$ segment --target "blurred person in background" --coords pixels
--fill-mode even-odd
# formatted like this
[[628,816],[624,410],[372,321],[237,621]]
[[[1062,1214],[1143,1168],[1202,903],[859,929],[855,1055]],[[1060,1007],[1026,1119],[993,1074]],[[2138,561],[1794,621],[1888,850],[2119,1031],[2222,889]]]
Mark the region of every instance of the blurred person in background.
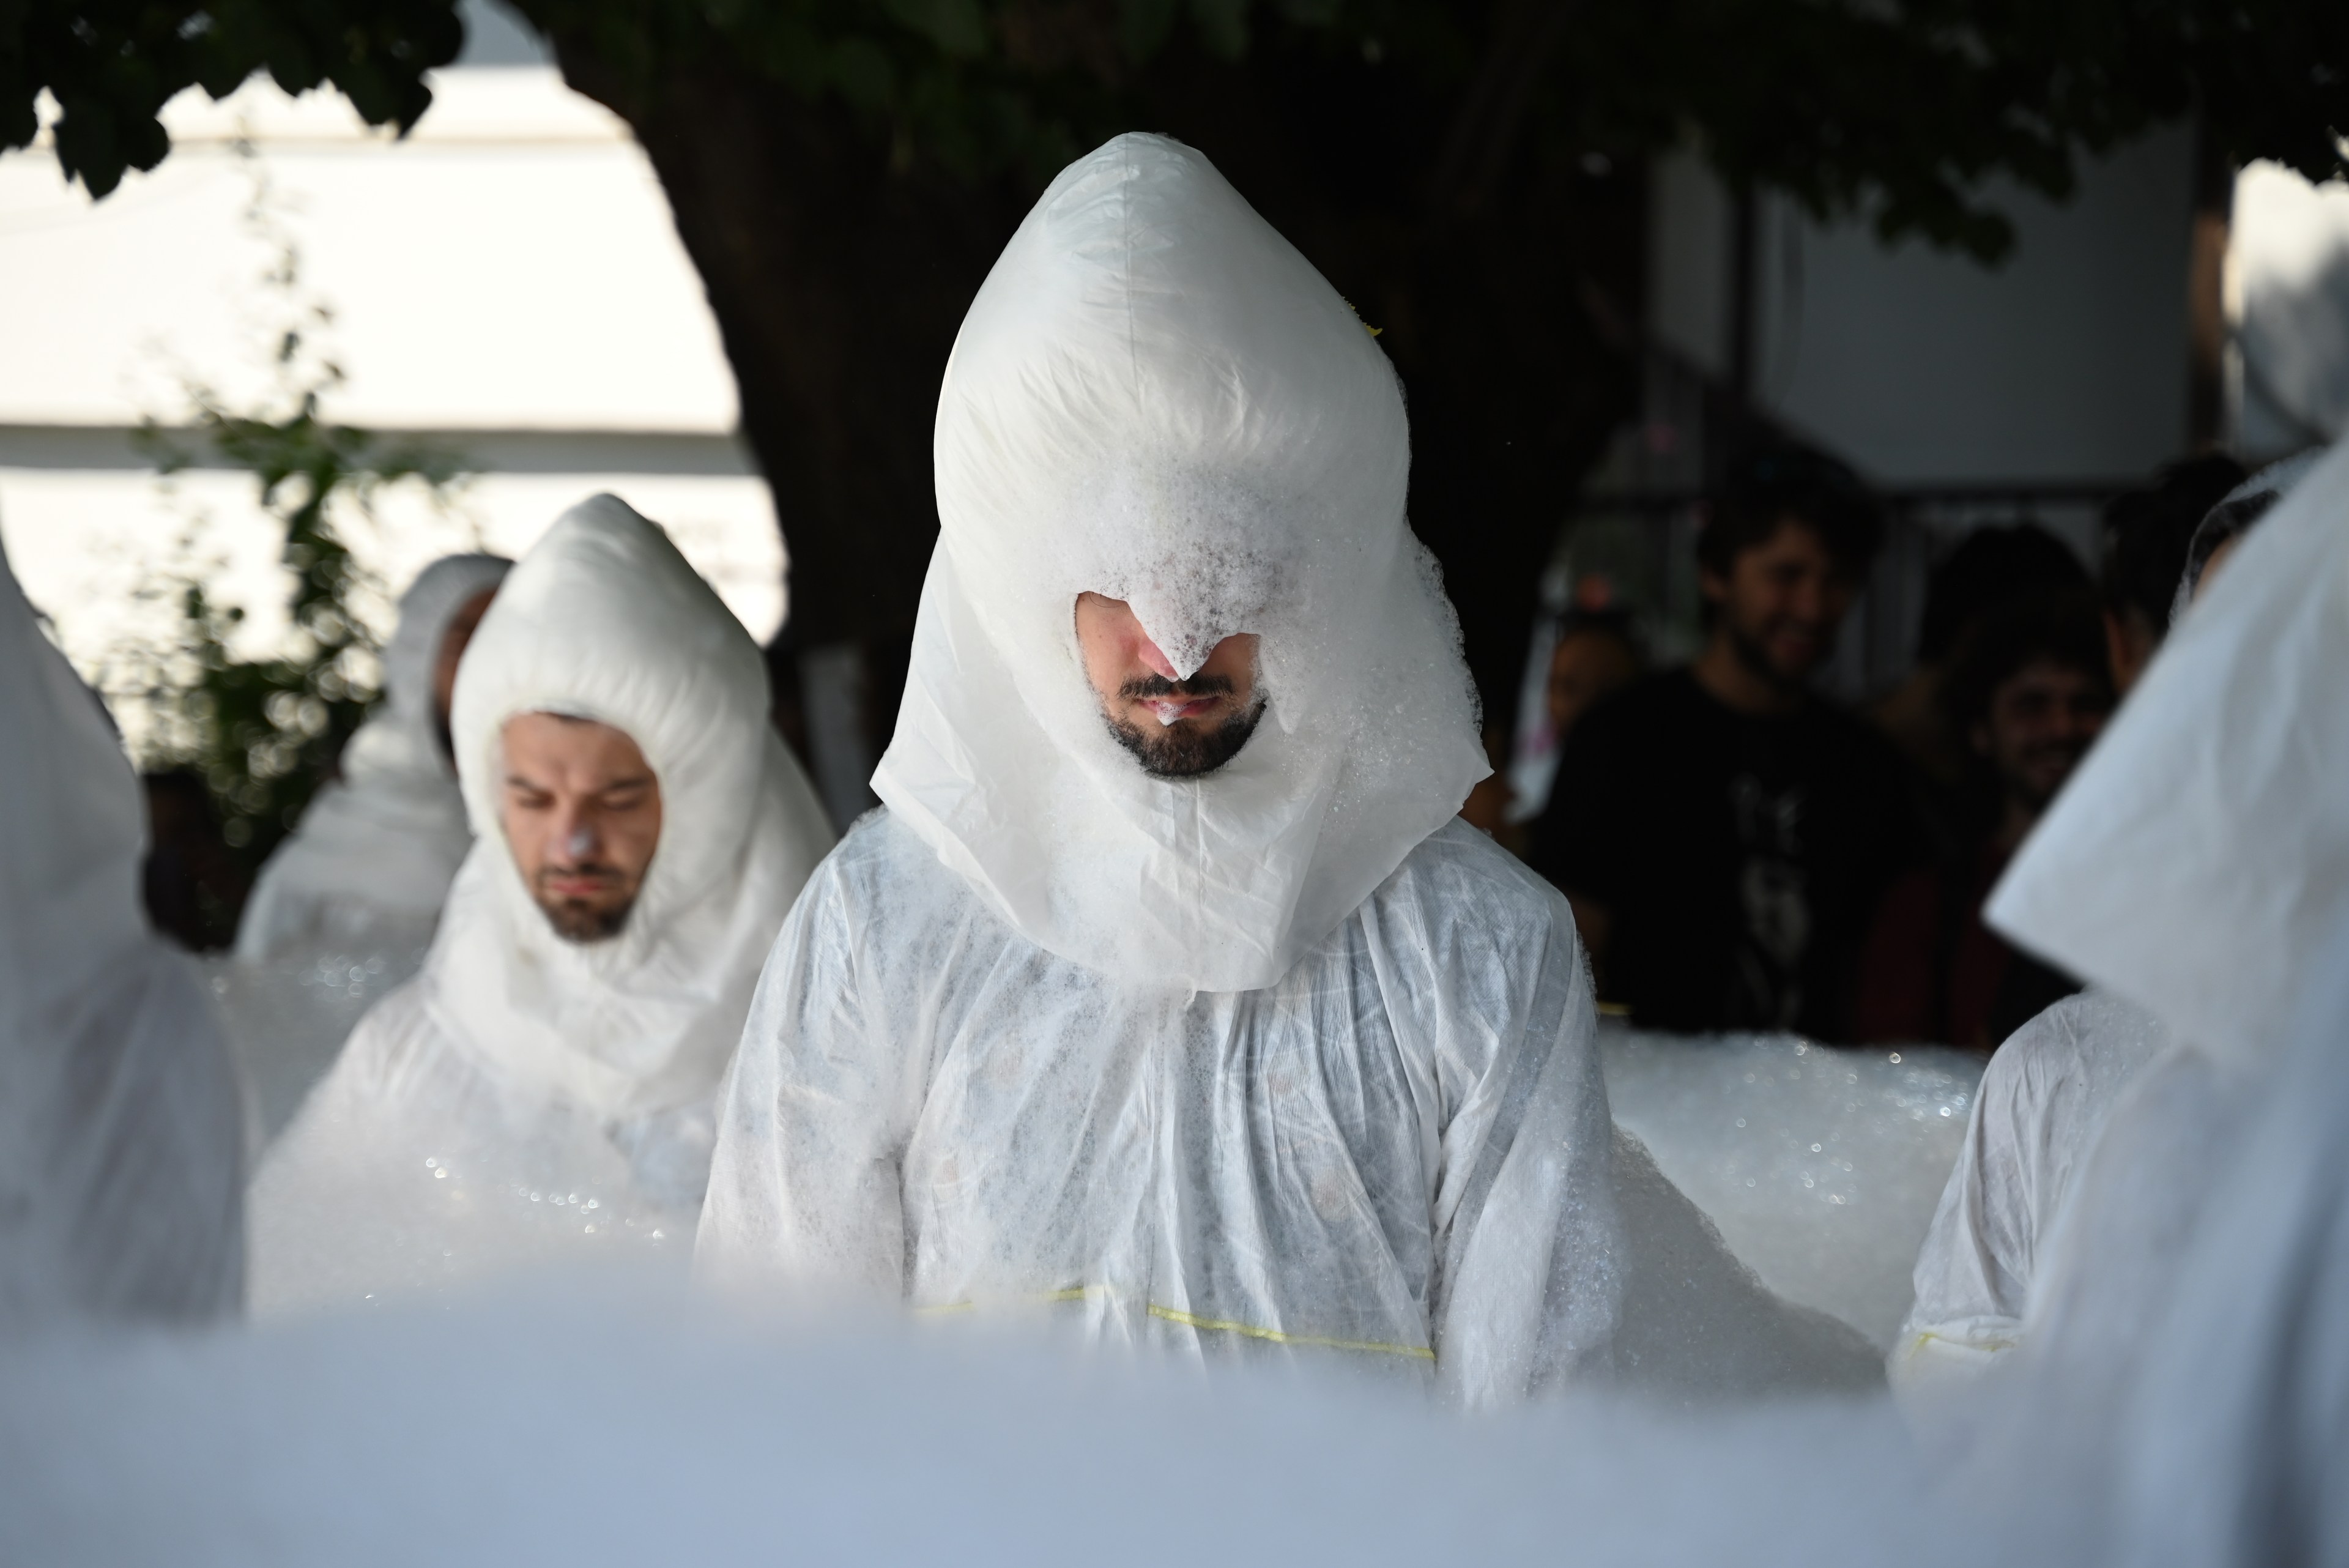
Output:
[[461,654],[512,563],[488,555],[457,555],[429,565],[401,597],[398,626],[384,655],[384,701],[342,751],[338,778],[322,788],[291,834],[264,865],[236,931],[237,956],[257,961],[328,950],[418,952],[429,941],[451,881],[471,843],[450,749],[448,716]]
[[1646,670],[1644,649],[1629,613],[1620,609],[1577,610],[1568,614],[1560,626],[1551,656],[1546,690],[1547,712],[1554,734],[1563,740],[1584,715],[1603,700],[1636,680]]
[[1713,505],[1696,545],[1710,639],[1693,665],[1637,681],[1582,717],[1564,747],[1551,799],[1537,828],[1531,864],[1568,895],[1607,1001],[1625,1006],[1640,1026],[1678,1031],[1794,1030],[1818,1039],[1843,1039],[1857,951],[1883,888],[1918,856],[1920,833],[1899,758],[1873,729],[1811,691],[1881,537],[1878,506],[1847,468],[1809,452],[1778,448],[1746,459]]
[[243,1286],[243,1131],[239,1095],[209,1002],[191,962],[158,939],[140,912],[143,818],[140,789],[104,707],[43,634],[3,554],[0,557],[0,1332],[78,1317],[190,1323],[234,1313]]
[[2185,574],[2189,543],[2201,521],[2247,476],[2240,463],[2222,453],[2209,453],[2168,465],[2147,487],[2118,496],[2106,505],[2102,519],[2104,557],[2099,577],[2109,666],[2116,691],[2125,696],[2137,683],[2167,634],[2177,594]]
[[1977,753],[1965,729],[1952,720],[1945,689],[1951,662],[1971,630],[1987,615],[2016,597],[2042,587],[2085,588],[2089,579],[2078,558],[2054,535],[2033,522],[1973,528],[1930,573],[1911,673],[1873,706],[1868,716],[1914,769],[1925,817],[1939,853],[1953,854],[1971,841],[1978,826],[1971,817]]
[[2076,982],[2011,947],[1982,923],[1981,908],[2009,860],[2100,732],[2115,701],[2101,623],[2094,597],[2082,589],[2044,589],[2010,601],[1976,624],[1958,650],[1940,686],[1951,725],[1968,741],[1982,791],[1992,801],[1987,826],[1934,866],[1914,871],[1888,892],[1865,950],[1853,1020],[1855,1036],[1868,1041],[1946,1043],[1987,1051],[2045,1006],[2079,989]]
[[[1645,653],[1630,616],[1620,608],[1576,609],[1564,617],[1553,645],[1545,686],[1546,717],[1556,743],[1561,743],[1578,720],[1596,703],[1635,680],[1645,670]],[[1522,855],[1529,835],[1526,825],[1510,826],[1506,817],[1512,799],[1503,732],[1489,724],[1484,736],[1494,774],[1475,785],[1461,815],[1471,824]]]
[[240,913],[249,894],[250,879],[225,846],[217,811],[202,774],[184,765],[141,774],[150,845],[142,868],[141,893],[149,921],[160,932],[192,952],[208,952],[229,947],[235,939]]

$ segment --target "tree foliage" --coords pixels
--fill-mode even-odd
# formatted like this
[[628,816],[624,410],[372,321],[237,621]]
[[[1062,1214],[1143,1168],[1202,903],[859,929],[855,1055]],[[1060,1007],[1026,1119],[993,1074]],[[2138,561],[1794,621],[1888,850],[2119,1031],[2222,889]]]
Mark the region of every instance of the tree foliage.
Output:
[[[519,0],[529,19],[655,90],[698,62],[719,57],[812,101],[836,101],[857,113],[900,166],[925,155],[966,175],[1012,170],[1034,182],[1127,122],[1151,71],[1179,40],[1229,61],[1274,38],[1401,76],[1464,108],[1426,195],[1474,204],[1523,140],[1556,151],[1634,152],[1693,132],[1732,184],[1785,190],[1819,217],[1864,213],[1888,238],[1913,234],[1989,259],[2011,244],[2011,228],[1982,192],[1994,173],[2059,199],[2074,188],[2078,156],[2196,113],[2226,156],[2274,158],[2317,180],[2340,170],[2339,133],[2349,125],[2349,7],[2297,0]],[[453,0],[0,0],[0,146],[30,143],[38,93],[55,95],[59,161],[99,196],[169,151],[160,108],[191,85],[221,98],[259,69],[293,93],[330,83],[372,123],[409,127],[430,101],[423,73],[455,57],[462,36]]]
[[170,428],[150,420],[140,438],[160,474],[172,475],[202,462],[250,475],[258,504],[281,533],[281,561],[293,576],[286,637],[257,659],[236,651],[244,609],[215,602],[184,561],[163,568],[145,591],[169,599],[175,613],[160,647],[139,639],[118,649],[100,685],[145,702],[150,722],[140,758],[142,767],[190,766],[203,778],[231,850],[253,871],[294,826],[378,697],[378,647],[362,607],[379,589],[354,556],[338,518],[368,517],[385,489],[413,480],[438,497],[460,473],[452,455],[333,421],[322,407],[345,373],[323,345],[333,313],[304,288],[300,252],[281,223],[274,189],[247,146],[239,146],[255,182],[243,226],[270,251],[260,286],[269,312],[261,327],[274,389],[241,408],[200,381],[186,381],[187,420]]
[[[1997,177],[2060,199],[2074,188],[2082,158],[2190,116],[2218,156],[2276,158],[2315,178],[2335,172],[2349,110],[2349,5],[2309,0],[511,0],[552,46],[567,82],[625,118],[651,161],[711,304],[740,390],[743,431],[773,492],[791,560],[793,639],[864,649],[874,728],[885,731],[936,525],[926,456],[937,377],[969,296],[1040,184],[1070,158],[1120,130],[1160,129],[1197,145],[1376,324],[1412,399],[1413,524],[1441,562],[1488,701],[1514,681],[1537,574],[1577,477],[1636,400],[1644,155],[1692,140],[1735,190],[1781,190],[1819,218],[1847,216],[1993,262],[2013,246]],[[456,0],[78,0],[36,19],[32,0],[0,0],[0,135],[26,141],[38,90],[57,92],[58,156],[97,192],[164,151],[155,110],[177,85],[222,91],[264,64],[289,88],[332,80],[376,123],[409,125],[426,102],[423,71],[456,51]]]
[[171,98],[191,86],[222,99],[256,72],[266,71],[290,94],[330,84],[349,99],[369,123],[411,127],[431,100],[423,73],[453,60],[462,44],[462,27],[451,0],[0,0],[0,148],[26,147],[37,134],[36,100],[45,90],[56,101],[55,148],[64,170],[98,197],[113,191],[127,169],[152,170],[171,149],[159,113]]

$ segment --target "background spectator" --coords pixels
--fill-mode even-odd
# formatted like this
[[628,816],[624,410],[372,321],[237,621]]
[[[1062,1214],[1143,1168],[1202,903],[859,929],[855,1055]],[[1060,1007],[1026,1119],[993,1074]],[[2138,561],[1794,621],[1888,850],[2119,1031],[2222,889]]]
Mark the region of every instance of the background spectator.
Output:
[[1951,720],[1970,744],[1985,802],[1985,826],[1955,852],[1902,879],[1885,898],[1864,957],[1853,1023],[1859,1038],[1899,1042],[1933,1040],[1989,1050],[2049,1003],[2079,989],[2076,981],[2013,950],[1982,922],[1980,909],[2008,861],[2100,732],[2115,701],[2097,608],[2086,592],[2044,589],[2010,602],[1978,623],[1953,658],[1943,689]]
[[1821,1039],[1843,1038],[1857,951],[1883,888],[1918,853],[1916,820],[1898,756],[1867,724],[1814,695],[1808,682],[1827,658],[1881,532],[1878,506],[1847,469],[1813,453],[1776,448],[1744,462],[1713,504],[1697,545],[1709,639],[1693,665],[1634,683],[1580,719],[1565,744],[1551,801],[1537,826],[1531,862],[1570,897],[1605,999],[1624,1005],[1641,1026],[1685,1031],[1794,1029]]
[[1967,535],[1929,575],[1913,670],[1909,676],[1874,706],[1869,716],[1915,771],[1924,814],[1938,853],[1947,853],[1971,840],[1981,825],[1966,816],[1977,759],[1966,731],[1951,718],[1945,687],[1950,665],[1959,647],[1985,616],[2020,595],[2047,587],[2085,589],[2088,575],[2074,553],[2045,528],[2028,522],[1979,528]]
[[1643,673],[1646,661],[1643,649],[1629,615],[1620,609],[1575,610],[1562,621],[1551,656],[1547,686],[1547,708],[1553,732],[1562,740],[1585,713],[1605,698],[1633,682]]
[[[1545,688],[1547,723],[1558,744],[1579,718],[1599,701],[1634,681],[1645,670],[1644,649],[1629,613],[1619,608],[1574,609],[1562,620],[1551,652]],[[1517,854],[1526,854],[1531,836],[1531,824],[1511,825],[1506,818],[1512,797],[1507,758],[1502,750],[1503,732],[1488,724],[1485,737],[1494,774],[1475,786],[1461,815]]]
[[148,817],[149,847],[142,869],[142,898],[150,923],[155,930],[190,950],[207,951],[228,947],[233,941],[251,882],[222,839],[221,824],[203,778],[190,767],[147,773],[140,777]]

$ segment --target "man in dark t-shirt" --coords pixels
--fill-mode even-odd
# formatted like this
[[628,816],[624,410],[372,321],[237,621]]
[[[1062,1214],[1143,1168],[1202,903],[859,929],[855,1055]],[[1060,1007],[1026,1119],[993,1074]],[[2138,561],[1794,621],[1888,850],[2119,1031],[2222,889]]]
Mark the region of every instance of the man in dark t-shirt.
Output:
[[1634,685],[1587,716],[1568,738],[1530,858],[1571,900],[1605,1000],[1625,1005],[1640,1026],[1680,1031],[1789,1029],[1827,1041],[1846,1038],[1859,950],[1884,888],[1920,853],[1913,792],[1895,753],[1868,725],[1810,692],[1809,677],[1826,660],[1881,530],[1873,503],[1847,470],[1814,454],[1775,451],[1751,461],[1713,508],[1697,546],[1709,618],[1709,642],[1692,665]]

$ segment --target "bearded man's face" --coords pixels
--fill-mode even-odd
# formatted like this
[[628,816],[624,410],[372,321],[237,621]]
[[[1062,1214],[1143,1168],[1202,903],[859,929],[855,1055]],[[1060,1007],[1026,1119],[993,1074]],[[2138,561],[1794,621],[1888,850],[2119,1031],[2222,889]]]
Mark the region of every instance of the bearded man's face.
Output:
[[501,791],[501,818],[507,842],[525,886],[558,936],[579,944],[608,940],[625,928],[659,842],[664,811],[658,781],[632,737],[601,722],[551,713],[517,714],[502,727],[504,775]]
[[1110,732],[1154,777],[1195,778],[1220,768],[1245,747],[1262,714],[1263,703],[1256,690],[1257,636],[1244,633],[1223,639],[1198,670],[1180,679],[1125,602],[1086,592],[1077,598],[1074,625],[1088,679],[1100,701]]

